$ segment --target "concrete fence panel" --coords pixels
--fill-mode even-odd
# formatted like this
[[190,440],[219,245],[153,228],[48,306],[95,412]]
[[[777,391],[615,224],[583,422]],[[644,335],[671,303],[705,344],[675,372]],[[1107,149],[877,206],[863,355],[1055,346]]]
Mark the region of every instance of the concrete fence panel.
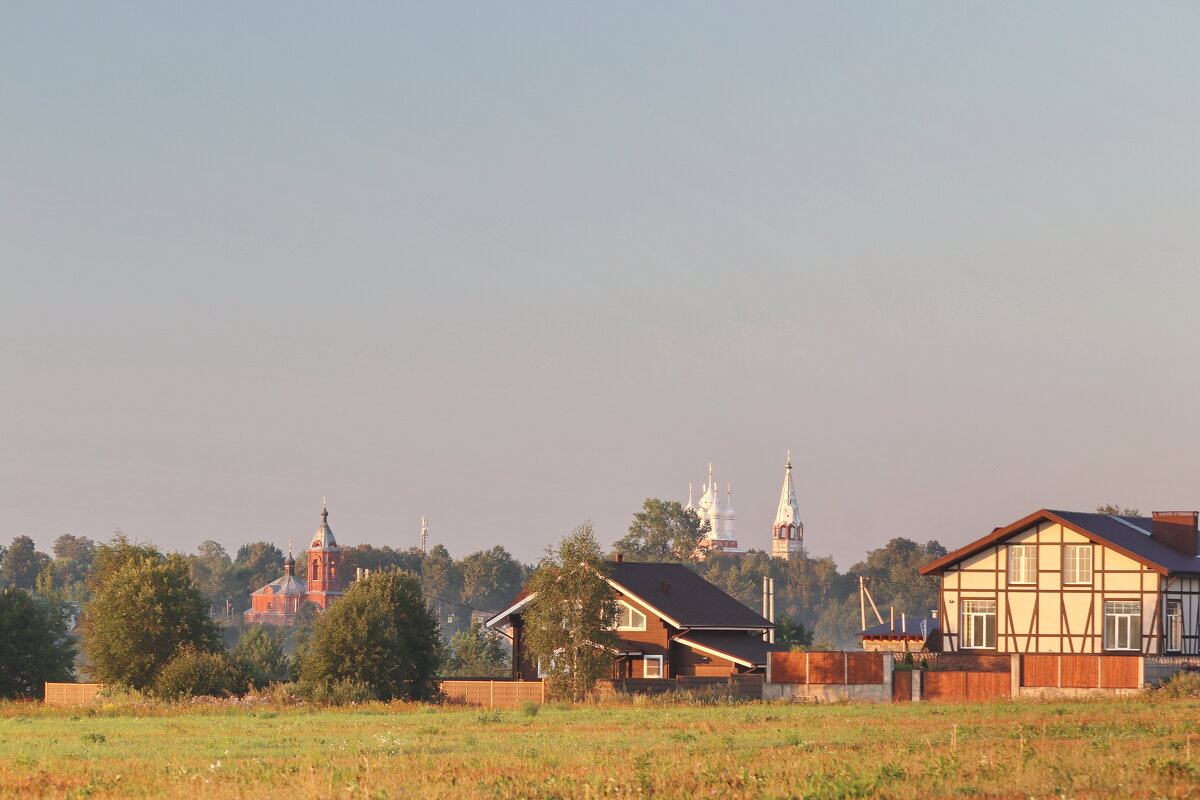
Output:
[[48,705],[75,705],[92,703],[104,685],[100,683],[45,683],[45,697],[44,702]]

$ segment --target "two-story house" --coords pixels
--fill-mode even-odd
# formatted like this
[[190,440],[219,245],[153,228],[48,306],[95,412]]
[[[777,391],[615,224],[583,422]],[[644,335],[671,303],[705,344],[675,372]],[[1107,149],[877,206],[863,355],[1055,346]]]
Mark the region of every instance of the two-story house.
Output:
[[[608,582],[617,593],[619,613],[615,625],[621,643],[614,655],[612,678],[674,678],[684,676],[719,676],[764,671],[769,649],[781,649],[762,640],[765,632],[775,627],[766,619],[682,564],[629,562],[620,560],[611,564]],[[540,677],[538,665],[526,652],[522,635],[522,614],[529,605],[537,601],[537,594],[520,594],[509,608],[490,619],[485,625],[508,635],[513,642],[513,678],[528,681]]]
[[1033,653],[1200,654],[1200,545],[1197,534],[1197,512],[1155,512],[1152,517],[1130,517],[1096,513],[1041,510],[991,533],[923,567],[920,574],[941,577],[939,618],[944,651]]

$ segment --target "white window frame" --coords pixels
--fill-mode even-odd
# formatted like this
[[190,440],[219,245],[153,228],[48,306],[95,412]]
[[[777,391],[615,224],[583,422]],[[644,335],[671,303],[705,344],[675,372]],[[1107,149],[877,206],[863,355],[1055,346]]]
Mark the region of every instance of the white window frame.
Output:
[[1104,606],[1104,650],[1109,651],[1141,651],[1141,602],[1132,600],[1106,600]]
[[1038,559],[1038,544],[1012,544],[1007,547],[1008,555],[1008,584],[1013,585],[1035,585],[1037,581]]
[[1165,603],[1165,610],[1164,617],[1166,628],[1164,635],[1164,651],[1169,652],[1182,652],[1183,624],[1183,604],[1181,599],[1167,599]]
[[1066,544],[1063,551],[1063,585],[1091,585],[1093,581],[1093,569],[1094,559],[1093,544]]
[[[643,677],[655,679],[660,679],[664,677],[664,657],[661,655],[647,655],[643,657]],[[650,674],[650,664],[657,664],[657,674]]]
[[[647,618],[645,614],[624,601],[618,599],[618,612],[616,620],[616,630],[621,631],[646,631]],[[630,624],[626,625],[622,623],[627,611],[629,614],[629,620]],[[638,624],[638,618],[640,618],[640,624]]]
[[996,649],[996,628],[997,604],[995,599],[976,598],[963,600],[961,613],[962,625],[960,639],[960,649]]

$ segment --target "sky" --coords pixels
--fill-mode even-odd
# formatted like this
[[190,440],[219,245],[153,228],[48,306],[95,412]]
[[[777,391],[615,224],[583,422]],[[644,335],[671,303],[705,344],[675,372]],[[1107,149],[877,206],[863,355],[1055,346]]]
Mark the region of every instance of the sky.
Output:
[[183,552],[213,538],[233,553],[246,541],[301,542],[317,527],[323,496],[340,544],[418,545],[420,516],[455,557],[499,544],[527,563],[587,519],[606,547],[624,534],[645,497],[684,500],[713,462],[717,482],[731,484],[741,545],[767,549],[789,448],[809,551],[847,567],[897,535],[957,547],[1042,507],[1086,511],[1108,502],[1150,510],[1199,509],[1195,300],[1200,293],[1199,8],[1191,3],[435,3],[12,3],[0,7],[0,485],[5,540],[28,534],[45,550],[63,532],[105,540],[115,531]]

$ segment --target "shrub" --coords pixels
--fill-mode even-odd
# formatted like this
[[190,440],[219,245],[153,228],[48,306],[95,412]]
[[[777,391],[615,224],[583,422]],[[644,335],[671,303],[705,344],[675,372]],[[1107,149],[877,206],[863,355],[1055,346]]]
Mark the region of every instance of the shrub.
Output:
[[244,694],[248,687],[248,680],[242,669],[226,654],[202,651],[194,648],[184,648],[160,670],[153,684],[153,694],[166,699],[178,699],[195,696],[225,697]]
[[34,595],[22,589],[10,588],[0,592],[0,698],[42,698],[46,681],[59,682],[72,680],[72,665],[75,654],[74,640],[66,635],[65,619],[59,604]]
[[232,655],[247,675],[254,688],[261,689],[273,682],[286,680],[288,676],[288,660],[283,651],[281,637],[278,632],[269,630],[257,625],[251,627],[244,633]]
[[1152,694],[1158,697],[1170,699],[1191,698],[1200,697],[1200,671],[1184,671],[1177,673],[1157,687],[1151,690]]
[[380,699],[372,686],[365,682],[346,678],[335,681],[302,682],[294,685],[296,694],[306,700],[320,705],[342,705],[369,702]]

